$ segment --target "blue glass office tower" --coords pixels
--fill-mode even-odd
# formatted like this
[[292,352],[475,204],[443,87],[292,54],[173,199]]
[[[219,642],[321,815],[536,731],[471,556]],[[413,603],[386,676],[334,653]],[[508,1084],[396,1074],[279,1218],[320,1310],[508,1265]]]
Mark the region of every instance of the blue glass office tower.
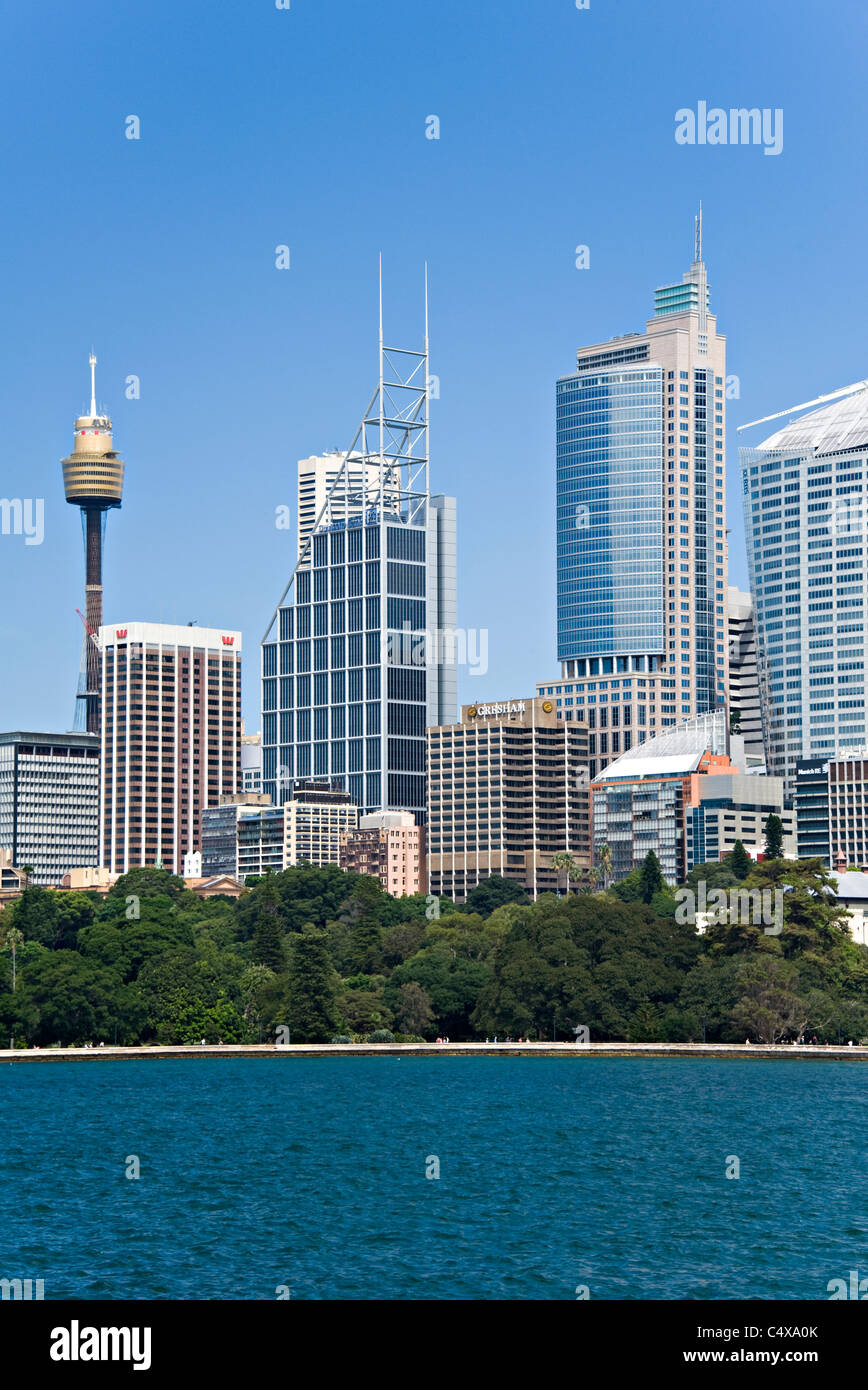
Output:
[[563,718],[584,717],[592,730],[589,751],[592,777],[634,744],[668,726],[725,707],[728,685],[725,489],[725,341],[711,312],[699,223],[694,260],[679,285],[660,287],[655,294],[655,313],[641,332],[578,349],[575,372],[557,381],[557,652],[562,671],[558,682],[539,682],[538,694],[554,697]]
[[586,656],[662,653],[664,644],[663,467],[663,369],[647,365],[577,375],[560,380],[557,386],[557,523],[558,659],[565,662],[580,652]]
[[[300,558],[262,647],[263,788],[278,805],[289,799],[296,779],[343,786],[361,811],[409,810],[423,823],[426,803],[425,726],[454,722],[457,717],[457,667],[462,656],[456,622],[456,507],[454,499],[429,494],[427,452],[428,384],[427,335],[424,353],[381,348],[380,383],[326,503],[302,549]],[[346,459],[361,460],[352,483]]]

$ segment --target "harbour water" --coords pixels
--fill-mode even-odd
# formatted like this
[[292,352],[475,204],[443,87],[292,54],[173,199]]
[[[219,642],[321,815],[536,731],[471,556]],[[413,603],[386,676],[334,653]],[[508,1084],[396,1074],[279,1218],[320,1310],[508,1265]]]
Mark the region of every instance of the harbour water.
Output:
[[830,1280],[868,1276],[868,1220],[861,1171],[868,1135],[868,1074],[858,1062],[743,1059],[369,1056],[365,1057],[83,1061],[0,1066],[0,1278],[44,1279],[45,1299],[574,1299],[585,1291],[591,1299],[827,1299]]

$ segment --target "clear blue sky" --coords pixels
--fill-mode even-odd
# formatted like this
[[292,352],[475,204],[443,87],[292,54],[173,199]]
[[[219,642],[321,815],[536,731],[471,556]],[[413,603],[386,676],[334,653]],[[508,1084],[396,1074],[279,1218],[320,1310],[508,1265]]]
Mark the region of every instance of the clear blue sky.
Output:
[[[0,496],[45,498],[44,544],[0,535],[0,727],[69,728],[80,652],[83,563],[78,513],[64,503],[59,460],[71,447],[73,417],[87,404],[88,350],[98,352],[98,397],[110,411],[127,470],[123,510],[108,517],[106,621],[162,620],[241,628],[246,646],[245,709],[249,728],[258,728],[258,643],[292,566],[294,536],[274,528],[275,507],[294,503],[296,458],[349,443],[376,381],[376,255],[384,253],[387,337],[413,343],[421,337],[422,264],[430,265],[432,363],[442,394],[432,405],[432,486],[459,497],[459,623],[489,630],[489,673],[463,681],[462,699],[517,698],[554,673],[554,381],[573,367],[575,346],[643,327],[657,285],[677,281],[691,260],[694,210],[702,197],[712,303],[742,395],[728,410],[732,580],[746,586],[735,425],[866,376],[866,5],[746,0],[688,6],[668,0],[595,0],[582,12],[569,0],[377,0],[293,0],[287,12],[267,0],[62,0],[23,5],[3,4],[3,326],[2,405],[5,430]],[[784,152],[767,157],[759,147],[677,146],[674,112],[698,104],[784,108]],[[274,269],[275,246],[291,246],[291,270]],[[141,377],[141,400],[123,398],[128,374]],[[125,139],[125,117],[140,117],[141,140]],[[574,268],[578,243],[590,246],[590,270]],[[440,117],[441,139],[424,138],[428,115]]]

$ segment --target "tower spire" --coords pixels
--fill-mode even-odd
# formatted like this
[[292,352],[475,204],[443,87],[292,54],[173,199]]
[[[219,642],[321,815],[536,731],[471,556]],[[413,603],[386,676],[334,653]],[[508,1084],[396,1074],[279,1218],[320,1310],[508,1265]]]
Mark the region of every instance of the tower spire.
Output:
[[97,358],[91,349],[89,360],[91,375],[91,394],[90,415],[91,419],[96,418],[95,385],[95,367],[97,363]]
[[695,248],[694,259],[697,263],[702,261],[702,203],[700,199],[698,215],[695,218]]

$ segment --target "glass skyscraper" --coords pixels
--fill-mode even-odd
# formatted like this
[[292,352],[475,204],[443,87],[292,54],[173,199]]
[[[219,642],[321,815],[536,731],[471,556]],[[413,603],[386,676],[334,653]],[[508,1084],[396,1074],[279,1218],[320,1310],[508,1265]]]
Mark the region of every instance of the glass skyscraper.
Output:
[[865,700],[866,509],[868,505],[868,390],[863,389],[834,404],[801,417],[770,436],[759,448],[740,450],[748,560],[754,602],[763,723],[768,772],[784,777],[792,790],[799,760],[823,760],[864,747],[866,741]]
[[660,367],[640,366],[573,376],[557,382],[557,478],[558,660],[565,661],[581,651],[586,656],[658,653],[663,649],[663,373]]
[[576,371],[557,382],[557,655],[562,669],[558,682],[540,682],[537,693],[555,697],[562,718],[587,718],[591,731],[591,777],[633,745],[671,725],[725,706],[728,686],[725,489],[725,342],[711,313],[699,222],[695,258],[680,284],[657,289],[654,315],[644,331],[578,349]]
[[425,726],[453,722],[457,716],[457,667],[462,656],[456,624],[456,505],[454,499],[429,494],[427,452],[428,384],[427,346],[421,354],[381,347],[379,387],[310,534],[262,646],[263,789],[278,805],[290,799],[294,782],[315,780],[344,787],[360,811],[407,810],[422,824],[426,807]]

